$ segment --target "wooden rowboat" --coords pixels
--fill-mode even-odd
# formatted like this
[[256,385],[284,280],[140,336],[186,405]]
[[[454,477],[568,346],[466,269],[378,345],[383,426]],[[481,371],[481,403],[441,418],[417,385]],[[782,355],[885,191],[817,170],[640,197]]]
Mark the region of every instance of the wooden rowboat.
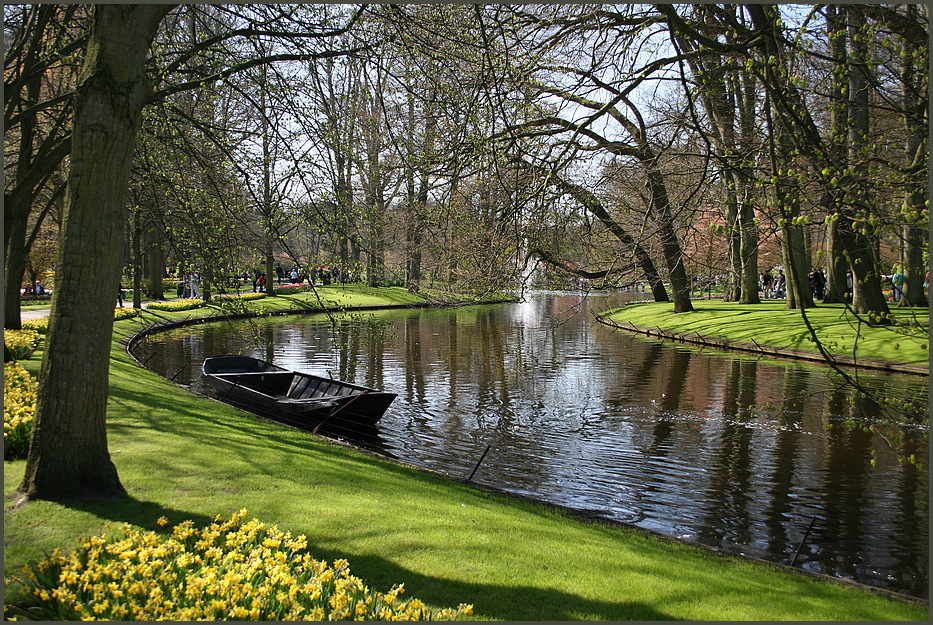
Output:
[[356,431],[369,434],[397,395],[350,383],[286,369],[265,361],[247,356],[218,356],[205,359],[202,367],[203,375],[209,380],[220,399],[254,413],[315,431],[319,428],[350,434]]

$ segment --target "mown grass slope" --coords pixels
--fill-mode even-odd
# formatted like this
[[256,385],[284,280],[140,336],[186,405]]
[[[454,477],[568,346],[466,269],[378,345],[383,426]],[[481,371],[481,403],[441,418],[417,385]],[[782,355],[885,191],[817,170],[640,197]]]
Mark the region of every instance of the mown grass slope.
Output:
[[17,573],[22,565],[55,548],[71,549],[79,536],[98,533],[107,524],[130,523],[141,528],[162,531],[155,521],[164,515],[172,525],[189,518],[199,524],[246,507],[251,516],[297,534],[306,534],[316,558],[348,558],[355,575],[381,591],[403,582],[408,593],[436,606],[473,603],[477,618],[513,620],[927,620],[927,608],[885,598],[855,588],[790,573],[768,565],[709,554],[703,550],[618,527],[579,522],[548,507],[478,490],[449,479],[385,460],[253,416],[190,392],[138,367],[122,346],[128,336],[152,322],[191,313],[143,313],[142,317],[116,322],[112,352],[108,434],[111,452],[128,495],[117,501],[74,503],[33,502],[13,511],[9,497],[23,475],[24,461],[5,463],[5,574]]

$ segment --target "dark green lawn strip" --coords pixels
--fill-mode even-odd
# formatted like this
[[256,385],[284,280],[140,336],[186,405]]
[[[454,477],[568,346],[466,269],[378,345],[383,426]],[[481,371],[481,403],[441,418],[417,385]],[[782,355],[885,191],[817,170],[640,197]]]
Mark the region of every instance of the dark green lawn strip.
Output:
[[[408,593],[438,607],[473,602],[479,618],[514,620],[927,620],[926,609],[844,586],[787,573],[775,567],[711,555],[702,550],[621,528],[575,521],[550,508],[474,489],[455,481],[376,458],[252,416],[192,394],[138,367],[121,346],[126,337],[153,318],[146,312],[141,320],[118,321],[113,348],[108,433],[112,454],[129,496],[121,501],[66,505],[38,502],[5,513],[5,571],[7,575],[51,548],[70,548],[78,536],[99,532],[104,524],[126,522],[157,531],[156,518],[165,515],[173,524],[189,518],[200,524],[244,507],[261,520],[307,536],[317,557],[349,559],[353,572],[379,590],[404,581]],[[5,491],[9,495],[21,479],[24,462],[6,462]]]

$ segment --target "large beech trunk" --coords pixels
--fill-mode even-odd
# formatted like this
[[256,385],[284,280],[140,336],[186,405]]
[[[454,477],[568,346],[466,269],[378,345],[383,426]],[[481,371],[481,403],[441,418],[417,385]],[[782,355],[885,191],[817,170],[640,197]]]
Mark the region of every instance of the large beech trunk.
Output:
[[125,199],[136,134],[149,90],[144,65],[152,38],[170,5],[96,5],[88,43],[87,54],[74,99],[72,154],[45,356],[42,363],[38,399],[24,479],[19,489],[20,498],[63,500],[109,498],[124,492],[107,447],[106,411],[115,293],[123,259],[123,230],[127,221]]

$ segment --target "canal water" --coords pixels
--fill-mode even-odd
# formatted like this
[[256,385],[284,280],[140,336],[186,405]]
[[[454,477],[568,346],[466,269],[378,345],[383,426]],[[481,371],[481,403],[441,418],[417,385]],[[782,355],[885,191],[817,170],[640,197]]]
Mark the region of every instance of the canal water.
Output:
[[[322,314],[204,324],[150,336],[135,348],[147,367],[205,394],[212,392],[199,373],[205,356],[244,352],[288,368],[338,378],[399,394],[379,424],[377,435],[356,443],[400,460],[461,478],[472,476],[475,482],[600,515],[668,535],[764,559],[799,567],[921,597],[928,597],[929,499],[926,429],[901,431],[884,423],[876,405],[842,386],[820,365],[771,360],[661,342],[615,330],[594,322],[593,313],[623,304],[628,294],[601,296],[566,293],[530,295],[521,303],[433,310],[404,310],[343,314],[332,318]],[[864,374],[863,380],[894,396],[928,397],[927,377],[891,374]],[[912,455],[924,461],[921,466],[904,460]]]

